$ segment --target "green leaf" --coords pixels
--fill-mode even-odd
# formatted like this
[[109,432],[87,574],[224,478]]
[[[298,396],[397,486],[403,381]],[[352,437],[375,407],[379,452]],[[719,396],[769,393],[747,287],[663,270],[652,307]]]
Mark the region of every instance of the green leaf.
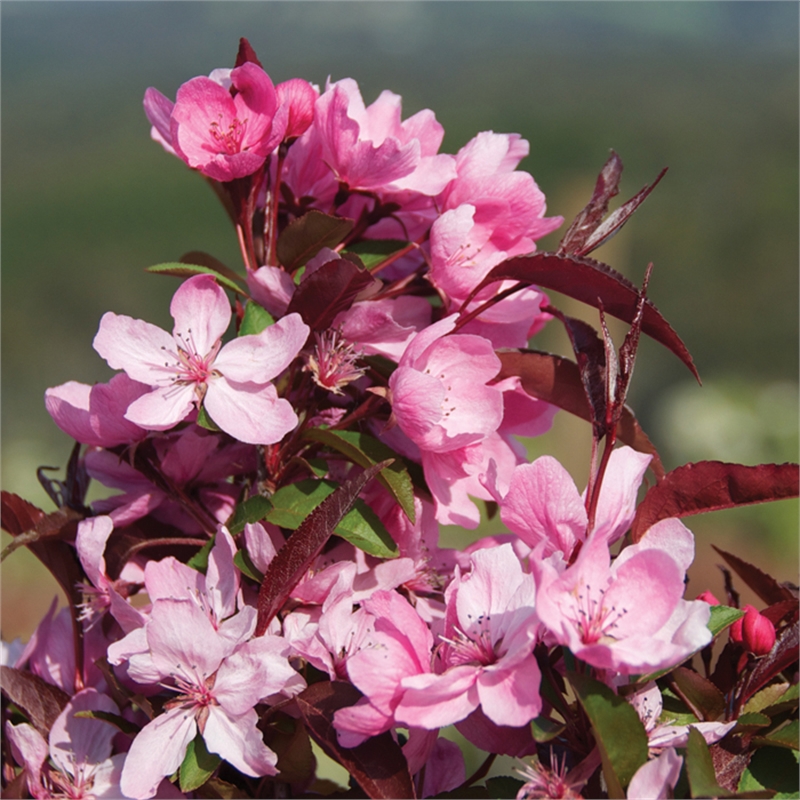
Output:
[[792,749],[796,750],[800,749],[800,727],[798,719],[794,719],[776,730],[763,737],[753,737],[753,743],[764,745],[773,745]]
[[341,242],[353,228],[354,222],[346,218],[329,216],[317,210],[310,210],[305,215],[290,222],[280,235],[277,242],[277,254],[279,262],[291,272],[304,265],[324,247],[333,248]]
[[210,553],[214,545],[215,539],[215,535],[194,554],[186,563],[188,566],[204,574],[205,574],[208,567],[208,561]]
[[765,747],[757,750],[753,755],[748,766],[743,772],[737,788],[739,792],[749,792],[765,789],[777,790],[776,798],[787,797],[797,798],[800,791],[800,782],[798,778],[798,752],[781,748]]
[[238,505],[227,522],[227,528],[233,536],[243,531],[246,524],[258,522],[266,518],[269,512],[272,508],[272,502],[266,497],[259,495],[254,495]]
[[796,706],[797,692],[798,684],[794,684],[791,688],[789,684],[784,682],[770,685],[761,690],[751,697],[742,709],[743,713],[759,712],[767,708],[787,699],[788,690],[794,689],[795,701]]
[[245,306],[244,315],[238,331],[238,336],[253,335],[260,333],[276,321],[269,312],[255,301],[249,300]]
[[407,247],[409,243],[401,240],[363,240],[347,247],[345,252],[357,254],[360,258],[368,270],[372,270],[384,261],[390,256]]
[[[338,487],[338,483],[328,480],[320,481],[309,479],[280,488],[271,498],[273,508],[266,517],[272,523],[291,530],[296,530],[316,507]],[[382,558],[396,557],[398,553],[397,546],[375,513],[361,500],[356,500],[353,509],[345,515],[333,532],[369,554]]]
[[180,787],[184,793],[193,791],[205,783],[217,768],[222,760],[218,755],[209,753],[201,736],[199,733],[193,741],[189,743],[184,759],[179,770]]
[[695,727],[690,727],[686,755],[686,766],[692,798],[711,797],[726,797],[730,795],[729,791],[718,784],[709,748],[702,735]]
[[400,456],[375,438],[363,433],[354,431],[336,431],[317,428],[306,431],[304,438],[319,442],[332,449],[341,453],[354,463],[365,468],[389,459],[394,459],[393,463],[379,473],[377,478],[397,501],[413,525],[415,520],[414,494],[411,478]]
[[244,575],[260,584],[263,579],[263,574],[255,567],[246,551],[242,549],[237,551],[233,558],[233,563],[240,571]]
[[624,798],[623,788],[627,786],[637,769],[648,760],[648,739],[643,725],[635,709],[624,698],[617,695],[607,686],[587,676],[568,671],[567,676],[591,724],[600,751],[609,797]]
[[516,798],[519,791],[524,784],[524,782],[516,778],[509,776],[497,776],[486,779],[486,787],[489,797],[494,798]]
[[737,719],[737,723],[733,732],[737,734],[750,733],[770,725],[772,721],[770,717],[758,712],[742,713]]
[[112,725],[122,732],[131,736],[135,736],[140,730],[140,726],[135,724],[116,714],[99,710],[84,710],[75,712],[73,716],[83,718],[97,719]]
[[551,740],[560,734],[565,728],[565,724],[554,721],[544,716],[540,716],[531,721],[531,729],[534,740],[538,743],[545,743]]
[[247,293],[233,281],[219,272],[211,268],[204,266],[174,262],[170,262],[147,267],[146,271],[157,274],[169,275],[182,278],[186,278],[201,274],[205,274],[213,276],[219,284],[235,292],[244,297],[248,297]]
[[711,615],[707,626],[715,638],[726,628],[738,619],[744,616],[744,611],[731,607],[720,605],[713,605],[710,607]]
[[198,425],[214,432],[221,432],[221,430],[212,419],[202,404],[198,411],[196,421]]

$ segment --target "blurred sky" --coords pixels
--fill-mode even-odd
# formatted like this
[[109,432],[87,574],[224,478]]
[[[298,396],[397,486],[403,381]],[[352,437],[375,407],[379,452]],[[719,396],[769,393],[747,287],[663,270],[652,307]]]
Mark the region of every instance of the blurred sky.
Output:
[[[620,200],[628,198],[668,166],[671,171],[621,234],[595,254],[638,283],[649,260],[656,264],[649,294],[688,345],[705,381],[761,422],[795,412],[798,363],[798,4],[785,2],[16,2],[2,2],[2,485],[49,509],[49,502],[34,481],[37,465],[64,465],[72,443],[54,427],[42,404],[44,388],[72,380],[90,383],[112,374],[90,347],[101,314],[110,309],[169,327],[168,302],[177,282],[143,273],[147,265],[174,260],[188,250],[206,250],[239,269],[236,243],[225,214],[204,182],[150,140],[140,100],[151,84],[172,98],[182,81],[233,63],[240,35],[247,36],[275,82],[298,76],[324,86],[326,78],[355,77],[368,104],[386,87],[404,96],[405,115],[430,107],[447,130],[443,151],[454,152],[480,130],[517,131],[531,142],[531,156],[523,162],[548,196],[549,213],[571,218],[584,205],[611,147],[625,163]],[[644,342],[630,401],[673,465],[686,458],[725,457],[714,453],[687,456],[668,441],[698,391],[680,362],[656,344]],[[796,423],[781,434],[747,452],[754,458],[796,459]],[[566,342],[553,330],[539,346],[565,352]],[[587,459],[567,435],[565,457],[580,465]],[[737,426],[749,417],[734,416],[724,435],[738,442]],[[541,243],[544,249],[556,247],[558,234]],[[689,448],[697,435],[682,431]]]

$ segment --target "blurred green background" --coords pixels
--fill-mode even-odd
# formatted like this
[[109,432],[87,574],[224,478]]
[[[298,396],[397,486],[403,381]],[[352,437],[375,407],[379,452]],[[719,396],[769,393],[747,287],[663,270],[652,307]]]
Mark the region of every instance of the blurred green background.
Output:
[[[355,77],[368,104],[386,87],[403,96],[405,115],[430,107],[447,130],[443,151],[454,152],[479,131],[520,132],[532,145],[524,164],[548,196],[549,213],[571,218],[589,199],[597,173],[613,147],[625,163],[620,200],[627,199],[668,165],[669,173],[622,233],[596,254],[638,283],[649,260],[656,264],[649,294],[692,351],[705,386],[700,389],[677,359],[656,344],[644,341],[629,401],[671,468],[690,459],[717,458],[751,463],[797,459],[798,299],[798,4],[781,2],[294,2],[69,2],[4,2],[2,9],[2,485],[50,511],[52,506],[34,479],[36,466],[65,464],[72,443],[53,425],[41,402],[45,388],[70,380],[105,381],[112,373],[90,347],[101,314],[111,309],[166,326],[174,279],[146,275],[142,268],[203,249],[238,268],[238,249],[226,216],[205,183],[150,140],[140,100],[149,85],[170,96],[187,79],[233,63],[240,35],[248,37],[275,83],[297,75],[324,86],[326,78]],[[797,580],[797,502],[783,502],[689,520],[699,539],[689,592],[710,588],[722,597],[722,581],[709,542],[734,551],[785,580]],[[2,636],[27,638],[55,593],[25,552],[16,552],[3,566]],[[532,444],[532,453],[552,452],[565,462],[582,490],[589,460],[589,426],[560,416],[551,433]],[[567,343],[555,326],[537,341],[538,346],[567,353]],[[560,307],[579,314],[578,305],[564,300]],[[541,244],[554,249],[561,231]]]

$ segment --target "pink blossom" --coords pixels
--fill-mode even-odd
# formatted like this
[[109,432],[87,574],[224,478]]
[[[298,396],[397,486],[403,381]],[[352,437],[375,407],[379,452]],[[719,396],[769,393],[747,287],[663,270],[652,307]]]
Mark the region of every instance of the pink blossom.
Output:
[[[89,687],[74,695],[54,722],[49,735],[49,746],[33,727],[24,723],[15,726],[6,722],[6,733],[16,761],[26,767],[28,788],[34,798],[68,797],[77,800],[99,798],[116,798],[121,796],[119,782],[124,755],[112,756],[112,740],[116,733],[114,727],[98,719],[76,717],[76,712],[97,711],[114,714],[120,713],[117,706],[111,699]],[[45,763],[48,755],[55,766],[51,767]]]
[[672,796],[672,791],[677,783],[683,762],[683,758],[672,747],[667,749],[657,757],[648,761],[639,768],[632,778],[627,789],[627,797],[633,800],[664,800]]
[[113,368],[122,369],[133,379],[153,387],[152,391],[135,400],[128,408],[125,418],[150,430],[167,430],[188,416],[191,411],[202,404],[219,427],[241,441],[253,444],[270,444],[278,441],[297,424],[297,417],[288,401],[280,398],[271,382],[293,360],[306,340],[309,330],[297,314],[291,314],[257,335],[242,336],[222,346],[221,338],[230,323],[231,311],[224,292],[209,275],[197,275],[184,282],[173,297],[170,310],[175,323],[172,335],[149,323],[109,312],[104,315],[94,342],[95,349]]
[[430,657],[433,640],[429,629],[406,600],[395,592],[379,591],[363,603],[363,607],[374,617],[374,632],[347,661],[347,671],[351,681],[365,696],[354,706],[335,711],[334,722],[340,744],[345,747],[354,747],[370,737],[391,729],[395,724],[394,713],[403,694],[402,681],[407,677],[425,673],[430,670]]
[[142,631],[148,656],[129,665],[129,676],[152,683],[153,677],[179,694],[165,705],[166,712],[156,717],[137,734],[126,757],[121,779],[122,791],[128,796],[141,799],[153,796],[161,779],[173,773],[181,764],[187,747],[199,731],[209,751],[219,755],[245,774],[255,776],[276,774],[277,757],[264,743],[257,727],[257,716],[254,706],[264,698],[285,691],[295,694],[305,683],[287,662],[288,644],[281,639],[267,635],[243,644],[233,651],[233,645],[218,634],[205,612],[192,601],[180,599],[159,599],[154,603],[150,618]]
[[375,190],[410,189],[428,195],[438,194],[456,174],[453,156],[436,154],[443,138],[443,130],[430,110],[424,110],[401,123],[401,97],[385,90],[371,106],[365,106],[356,82],[351,79],[345,79],[329,85],[317,102],[315,124],[322,142],[323,157],[338,179],[353,189]]
[[524,572],[510,545],[480,550],[472,554],[473,571],[463,577],[457,567],[455,578],[446,591],[447,608],[442,643],[437,650],[436,673],[424,673],[404,678],[402,684],[405,691],[395,713],[398,721],[409,725],[431,729],[445,726],[462,720],[480,706],[487,717],[497,725],[522,726],[539,714],[543,703],[539,694],[540,672],[532,652],[539,623],[534,614],[535,585],[532,576]]
[[288,115],[285,137],[288,141],[300,136],[312,125],[314,115],[314,105],[319,95],[319,89],[306,81],[299,78],[294,78],[281,83],[275,87],[278,99],[282,107],[286,107]]
[[[201,76],[184,83],[178,90],[170,118],[170,143],[175,151],[189,166],[218,181],[229,181],[256,173],[285,135],[289,109],[279,106],[278,96],[268,75],[256,64],[248,62],[230,71],[230,82],[235,94],[212,79]],[[166,141],[159,127],[166,108],[162,100],[156,120],[156,129]]]
[[685,572],[670,554],[656,546],[635,550],[630,556],[620,557],[611,565],[608,546],[602,539],[593,537],[586,542],[574,564],[561,573],[551,563],[532,556],[531,564],[537,579],[537,614],[557,642],[566,646],[580,659],[598,668],[612,670],[624,675],[641,673],[673,666],[711,641],[711,633],[706,626],[710,614],[708,605],[699,601],[689,602],[682,600]]
[[45,407],[60,429],[82,444],[101,447],[113,447],[120,444],[127,444],[145,438],[147,431],[126,419],[124,414],[131,403],[149,391],[149,386],[132,380],[124,373],[118,373],[106,384],[101,383],[90,386],[73,381],[45,390]]
[[497,430],[502,420],[502,392],[487,384],[499,371],[500,363],[490,343],[480,337],[456,334],[451,336],[445,335],[455,326],[455,315],[433,324],[417,335],[408,346],[389,382],[393,412],[401,429],[422,451],[447,452],[478,442]]
[[550,456],[543,456],[532,463],[518,466],[514,471],[508,490],[501,502],[501,517],[505,525],[532,547],[544,542],[544,556],[559,551],[568,559],[577,543],[585,541],[590,534],[592,538],[601,538],[610,545],[625,533],[634,518],[638,488],[651,458],[624,445],[612,453],[602,483],[592,532],[587,531],[588,519],[583,500],[568,473],[558,461]]

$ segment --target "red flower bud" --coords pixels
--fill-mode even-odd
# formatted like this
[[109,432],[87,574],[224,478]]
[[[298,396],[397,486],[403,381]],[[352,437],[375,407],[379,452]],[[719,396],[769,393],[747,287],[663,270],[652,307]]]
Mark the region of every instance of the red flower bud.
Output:
[[748,607],[743,618],[742,633],[744,646],[756,656],[765,655],[771,651],[776,639],[776,632],[773,623],[765,616],[752,607]]
[[705,602],[711,605],[720,605],[720,601],[715,597],[711,591],[706,590],[700,594],[696,598],[696,600],[700,600]]

